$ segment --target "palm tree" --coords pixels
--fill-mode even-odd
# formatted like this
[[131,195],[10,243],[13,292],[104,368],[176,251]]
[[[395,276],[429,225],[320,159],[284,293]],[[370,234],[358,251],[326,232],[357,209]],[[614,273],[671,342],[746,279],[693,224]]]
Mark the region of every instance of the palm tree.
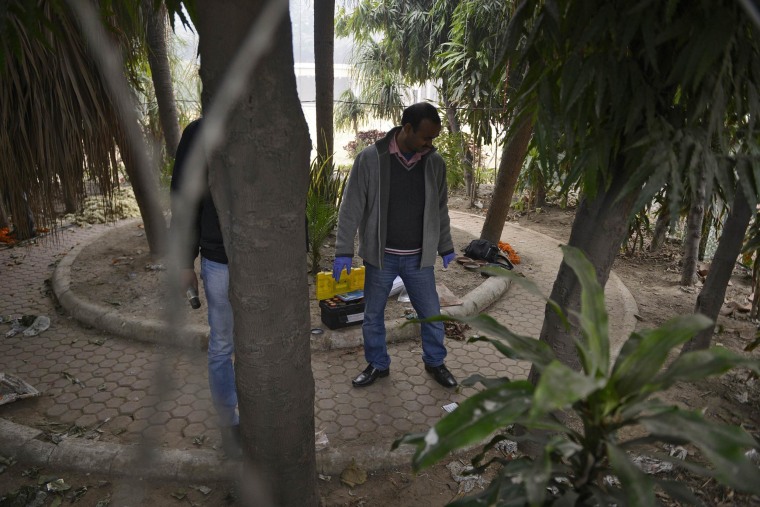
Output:
[[[0,135],[0,177],[5,194],[16,197],[29,193],[31,209],[39,226],[54,227],[57,202],[64,196],[73,197],[78,201],[84,197],[84,178],[93,179],[107,198],[118,184],[117,141],[123,135],[112,98],[103,83],[79,33],[79,29],[67,9],[49,2],[33,3],[14,1],[2,13],[0,23],[4,28],[0,44],[0,117],[4,126]],[[17,220],[26,214],[19,198],[12,198],[9,203],[9,213]],[[51,25],[67,37],[56,36],[50,29]]]
[[[0,24],[4,28],[0,43],[0,114],[6,127],[0,135],[0,176],[6,193],[11,196],[9,213],[18,221],[26,215],[24,200],[17,197],[26,195],[36,222],[43,226],[54,227],[57,201],[64,200],[69,209],[84,197],[84,179],[92,179],[107,199],[118,185],[119,154],[132,183],[143,218],[151,252],[161,252],[165,226],[157,195],[157,181],[142,174],[151,169],[135,162],[113,92],[107,89],[97,67],[68,6],[51,0],[34,3],[9,0],[7,9],[3,9]],[[111,12],[104,20],[111,28],[110,32],[124,49],[133,47]]]
[[350,88],[343,91],[340,96],[338,104],[336,104],[334,116],[335,120],[335,125],[339,128],[352,128],[356,136],[359,132],[359,122],[366,119],[370,113],[360,97],[356,96]]
[[180,128],[174,93],[167,41],[167,9],[163,3],[157,4],[152,0],[143,0],[142,8],[146,18],[146,49],[151,71],[151,76],[157,102],[157,107],[165,142],[167,155],[174,158],[180,138]]

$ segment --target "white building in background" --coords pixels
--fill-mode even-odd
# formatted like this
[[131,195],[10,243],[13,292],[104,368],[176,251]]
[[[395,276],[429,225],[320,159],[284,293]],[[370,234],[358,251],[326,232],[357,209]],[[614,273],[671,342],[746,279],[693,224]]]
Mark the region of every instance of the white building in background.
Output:
[[[289,0],[293,39],[294,69],[297,82],[298,94],[309,129],[313,145],[315,144],[316,120],[315,102],[316,98],[315,80],[313,6],[314,0]],[[351,88],[357,96],[361,92],[352,80],[350,60],[353,44],[350,39],[336,39],[334,54],[334,100],[338,100],[340,96],[346,89]],[[185,61],[197,63],[197,54],[198,42],[196,33],[184,29],[181,23],[178,19],[175,25],[177,34],[183,41],[184,48],[180,55]],[[434,103],[438,101],[437,91],[432,82],[425,85],[409,89],[406,105],[422,101],[430,101]],[[351,163],[342,147],[353,139],[353,132],[342,132],[336,131],[334,140],[336,163],[341,164]],[[395,125],[386,120],[370,119],[360,126],[360,130],[387,130]]]

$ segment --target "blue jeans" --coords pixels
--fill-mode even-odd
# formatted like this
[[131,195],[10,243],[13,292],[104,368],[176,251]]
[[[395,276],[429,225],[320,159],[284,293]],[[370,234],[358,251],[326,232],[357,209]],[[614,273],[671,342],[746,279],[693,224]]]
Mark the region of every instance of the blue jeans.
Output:
[[[365,357],[368,364],[380,370],[388,369],[391,361],[387,351],[385,321],[385,310],[389,292],[396,276],[400,276],[408,293],[412,305],[419,319],[440,315],[440,304],[435,284],[434,267],[420,268],[421,255],[402,256],[390,254],[384,254],[382,269],[365,263],[365,280],[364,291],[365,305],[364,320],[362,325]],[[431,366],[439,366],[443,363],[447,353],[444,343],[444,322],[421,323],[422,348],[423,352],[422,357],[424,364]]]
[[229,274],[228,265],[215,262],[201,257],[201,277],[204,283],[208,309],[208,320],[210,328],[210,335],[208,347],[208,375],[212,401],[218,414],[220,426],[230,426],[239,424],[239,417],[236,411],[237,400],[234,365],[233,360],[234,349],[233,332],[233,314],[228,292],[229,288]]

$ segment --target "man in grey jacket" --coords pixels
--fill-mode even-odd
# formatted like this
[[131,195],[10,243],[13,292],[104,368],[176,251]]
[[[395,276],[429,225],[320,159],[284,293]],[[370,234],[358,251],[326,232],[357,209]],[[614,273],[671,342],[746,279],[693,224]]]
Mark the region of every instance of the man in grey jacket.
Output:
[[[385,324],[385,307],[394,279],[400,275],[418,317],[423,319],[441,314],[435,283],[434,268],[436,255],[441,255],[445,268],[455,258],[447,204],[446,164],[431,143],[441,131],[441,119],[435,107],[427,103],[416,103],[404,110],[400,127],[396,127],[377,143],[365,149],[357,156],[347,182],[339,214],[333,277],[338,281],[344,268],[350,275],[355,235],[359,233],[359,255],[364,261],[365,269],[363,339],[367,368],[351,381],[355,387],[364,387],[389,374],[390,358],[387,351]],[[455,387],[457,382],[444,363],[447,352],[444,342],[444,327],[441,321],[421,324],[422,357],[426,370],[444,387]]]

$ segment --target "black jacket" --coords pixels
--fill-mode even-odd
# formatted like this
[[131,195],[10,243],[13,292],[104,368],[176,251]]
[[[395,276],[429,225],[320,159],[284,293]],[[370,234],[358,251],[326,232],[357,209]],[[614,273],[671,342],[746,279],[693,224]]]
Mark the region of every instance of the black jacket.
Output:
[[[192,268],[199,252],[204,257],[214,262],[228,264],[217,212],[207,183],[205,192],[198,206],[194,211],[192,222],[193,226],[191,230],[191,248],[181,262],[180,267],[185,268]],[[183,180],[185,168],[187,165],[190,149],[201,124],[201,118],[190,123],[183,132],[177,151],[171,181],[171,191],[173,195],[178,191]],[[208,174],[207,167],[204,163],[204,177],[207,181]],[[176,212],[173,201],[172,211]]]

